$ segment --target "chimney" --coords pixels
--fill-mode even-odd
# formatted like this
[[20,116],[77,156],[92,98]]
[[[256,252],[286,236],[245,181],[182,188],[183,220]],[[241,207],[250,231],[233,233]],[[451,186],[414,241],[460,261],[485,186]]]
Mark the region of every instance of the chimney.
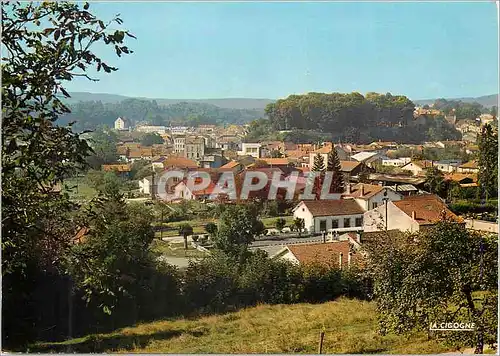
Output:
[[361,189],[360,196],[364,196],[364,185],[365,184],[361,183]]
[[343,260],[342,262],[343,258],[343,254],[341,251],[339,254],[339,269],[342,269],[342,264]]
[[416,220],[416,212],[414,211],[412,211],[412,219],[415,220]]
[[351,194],[351,184],[348,182],[346,186],[346,190],[347,194]]
[[322,243],[326,243],[326,232],[323,231],[322,234]]

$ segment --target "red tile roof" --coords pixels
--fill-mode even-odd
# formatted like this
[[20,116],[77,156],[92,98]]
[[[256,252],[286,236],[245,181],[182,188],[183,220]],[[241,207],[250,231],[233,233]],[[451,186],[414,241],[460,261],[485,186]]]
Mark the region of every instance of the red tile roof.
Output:
[[269,165],[289,165],[290,161],[286,158],[263,158],[260,160],[262,160],[268,164]]
[[384,189],[382,186],[362,183],[359,183],[351,187],[351,193],[349,194],[344,194],[344,196],[362,199],[369,199]]
[[308,265],[312,265],[316,264],[331,267],[339,267],[340,263],[340,254],[342,254],[342,267],[348,267],[348,256],[351,251],[351,264],[355,264],[359,263],[362,257],[358,251],[357,253],[352,249],[350,241],[337,241],[335,242],[307,244],[286,245],[289,250],[301,264]]
[[234,168],[240,164],[239,162],[235,161],[231,161],[229,162],[219,168],[225,169],[230,168],[230,169]]
[[169,156],[163,163],[165,168],[171,167],[180,168],[197,168],[198,164],[194,161],[187,158],[182,157],[178,156]]
[[403,200],[391,202],[411,218],[413,213],[416,215],[415,221],[420,225],[429,225],[434,224],[442,220],[443,215],[457,222],[462,221],[454,213],[450,211],[440,198],[435,195],[428,194],[424,195],[418,195],[406,197]]
[[302,201],[314,217],[321,216],[335,216],[352,215],[363,214],[364,210],[358,205],[355,200],[351,199],[341,199],[337,200],[320,200]]
[[463,168],[476,169],[478,168],[478,162],[473,160],[465,163],[459,166],[459,168]]

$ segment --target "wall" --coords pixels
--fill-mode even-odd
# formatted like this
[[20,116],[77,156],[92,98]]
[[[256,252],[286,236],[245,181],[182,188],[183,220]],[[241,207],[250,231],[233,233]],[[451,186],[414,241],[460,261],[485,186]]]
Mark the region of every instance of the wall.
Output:
[[499,230],[498,228],[498,224],[496,223],[480,220],[465,220],[466,226],[466,228],[478,231],[489,232],[493,233],[498,234]]
[[[415,222],[405,213],[390,202],[388,202],[387,209],[387,230],[395,230],[415,232],[419,230],[419,225]],[[384,230],[386,222],[385,205],[381,205],[375,209],[367,211],[364,215],[364,232],[370,232]]]
[[[357,214],[355,215],[350,215],[332,216],[314,217],[314,229],[312,232],[318,233],[322,232],[320,226],[322,221],[326,220],[326,231],[333,229],[332,223],[334,219],[338,221],[338,229],[349,228],[356,228],[355,221],[356,218],[363,218],[363,214]],[[350,218],[350,226],[344,226],[344,219]],[[360,225],[363,227],[363,224]]]
[[313,219],[312,215],[305,205],[304,204],[300,204],[294,211],[294,218],[299,218],[304,219],[304,228],[308,230],[310,232],[313,227]]

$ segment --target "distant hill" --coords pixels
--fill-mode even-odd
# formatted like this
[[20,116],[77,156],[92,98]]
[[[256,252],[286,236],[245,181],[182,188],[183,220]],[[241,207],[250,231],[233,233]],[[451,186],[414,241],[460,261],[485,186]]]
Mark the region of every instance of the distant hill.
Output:
[[[150,100],[155,100],[160,105],[168,105],[182,103],[195,103],[215,105],[221,108],[236,109],[264,109],[267,104],[274,102],[274,100],[268,99],[240,98],[203,99],[173,99],[151,98],[138,97],[135,99]],[[117,103],[124,100],[133,98],[125,96],[112,94],[103,93],[73,92],[72,91],[71,98],[67,99],[68,104],[75,104],[81,101],[85,102],[88,101],[100,101],[104,104],[109,103]]]
[[[445,98],[446,100],[463,101],[461,102],[471,103],[476,102],[480,104],[485,107],[490,108],[498,105],[498,94],[493,94],[491,95],[482,96],[478,97],[450,98]],[[434,103],[437,98],[435,99],[412,100],[416,105],[429,105]]]

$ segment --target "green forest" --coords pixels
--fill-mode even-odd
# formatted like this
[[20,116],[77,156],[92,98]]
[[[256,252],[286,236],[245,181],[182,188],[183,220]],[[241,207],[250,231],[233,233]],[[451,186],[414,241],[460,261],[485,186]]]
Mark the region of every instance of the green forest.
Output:
[[87,101],[69,105],[72,112],[64,115],[60,118],[62,124],[66,123],[75,122],[73,126],[73,131],[80,132],[86,130],[93,130],[100,125],[105,125],[112,126],[117,117],[124,117],[132,121],[132,123],[145,122],[154,125],[182,125],[195,126],[201,124],[230,124],[235,123],[239,124],[254,120],[264,116],[264,112],[259,109],[236,109],[222,108],[211,104],[182,102],[169,105],[160,105],[154,100],[144,100],[131,98],[115,103],[104,103],[100,101]]
[[362,143],[377,140],[386,140],[411,143],[421,142],[430,139],[461,139],[460,133],[442,117],[425,117],[415,120],[413,116],[415,105],[410,99],[403,95],[382,94],[370,92],[364,96],[356,92],[346,94],[342,93],[310,93],[303,95],[292,95],[285,99],[280,99],[276,103],[268,104],[265,111],[269,118],[269,125],[273,131],[304,130],[310,130],[329,135],[331,139],[341,141]]

